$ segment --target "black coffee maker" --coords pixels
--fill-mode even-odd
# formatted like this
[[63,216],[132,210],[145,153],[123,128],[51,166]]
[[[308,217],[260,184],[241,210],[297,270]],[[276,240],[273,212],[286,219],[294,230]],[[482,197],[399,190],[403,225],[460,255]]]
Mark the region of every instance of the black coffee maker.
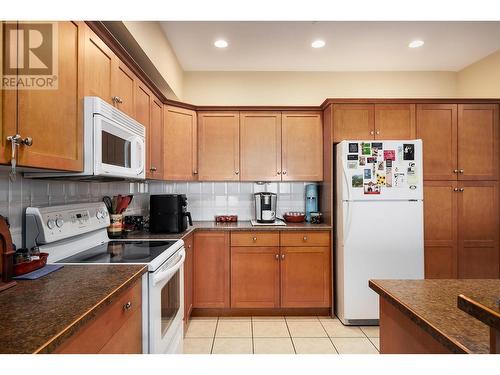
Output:
[[187,210],[187,197],[183,194],[165,194],[161,195],[150,195],[150,210],[149,231],[152,233],[179,233],[184,232],[187,228],[189,219],[189,225],[193,225],[191,215]]

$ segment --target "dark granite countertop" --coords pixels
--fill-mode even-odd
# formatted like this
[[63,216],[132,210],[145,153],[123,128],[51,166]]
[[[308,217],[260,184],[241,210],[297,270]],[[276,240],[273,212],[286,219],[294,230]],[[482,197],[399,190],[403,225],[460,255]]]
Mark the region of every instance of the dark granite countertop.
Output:
[[64,341],[75,333],[84,324],[92,319],[122,291],[133,284],[148,269],[144,265],[65,265],[63,268],[39,279],[31,281],[19,281],[16,286],[0,293],[0,353],[51,353]]
[[258,231],[278,231],[327,230],[331,230],[332,226],[327,224],[293,223],[289,223],[285,226],[252,226],[251,221],[241,221],[234,223],[217,223],[213,221],[195,221],[185,232],[174,234],[151,233],[147,231],[138,231],[129,233],[123,237],[125,238],[136,239],[181,239],[187,236],[197,230],[218,230],[241,231],[251,230]]
[[458,307],[462,310],[491,327],[500,330],[500,292],[498,289],[495,293],[480,291],[473,294],[466,295],[462,294],[458,296]]
[[496,279],[482,280],[464,279],[460,280],[370,280],[369,284],[371,288],[405,314],[420,327],[453,352],[460,353],[489,353],[489,327],[457,307],[457,299],[460,294],[479,296],[484,299],[491,300],[500,295],[500,280]]

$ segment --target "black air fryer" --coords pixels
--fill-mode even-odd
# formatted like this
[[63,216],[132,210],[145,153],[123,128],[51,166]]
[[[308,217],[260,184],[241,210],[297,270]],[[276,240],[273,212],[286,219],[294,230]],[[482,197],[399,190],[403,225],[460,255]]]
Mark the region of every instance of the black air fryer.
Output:
[[151,233],[179,233],[183,232],[187,229],[188,221],[190,225],[193,225],[191,215],[187,210],[187,197],[183,194],[168,194],[164,195],[150,195],[150,214],[149,229]]

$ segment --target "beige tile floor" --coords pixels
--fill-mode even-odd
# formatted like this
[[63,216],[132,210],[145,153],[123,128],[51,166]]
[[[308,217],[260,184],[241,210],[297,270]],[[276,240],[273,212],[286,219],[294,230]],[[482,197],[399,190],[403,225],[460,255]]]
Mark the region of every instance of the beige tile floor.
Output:
[[379,350],[379,326],[364,326],[360,327],[344,326],[339,320],[328,317],[281,317],[244,317],[192,318],[187,329],[184,340],[184,354],[377,354]]

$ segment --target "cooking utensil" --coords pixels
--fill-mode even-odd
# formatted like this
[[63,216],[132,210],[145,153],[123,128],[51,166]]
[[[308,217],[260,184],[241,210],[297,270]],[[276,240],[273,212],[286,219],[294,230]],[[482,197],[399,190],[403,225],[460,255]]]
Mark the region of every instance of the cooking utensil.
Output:
[[118,197],[119,196],[113,196],[112,201],[112,209],[111,213],[113,214],[117,212],[116,209],[117,211]]
[[112,212],[112,207],[113,203],[111,198],[108,196],[104,196],[103,198],[103,202],[104,202],[106,206],[108,211],[110,214],[114,212]]

